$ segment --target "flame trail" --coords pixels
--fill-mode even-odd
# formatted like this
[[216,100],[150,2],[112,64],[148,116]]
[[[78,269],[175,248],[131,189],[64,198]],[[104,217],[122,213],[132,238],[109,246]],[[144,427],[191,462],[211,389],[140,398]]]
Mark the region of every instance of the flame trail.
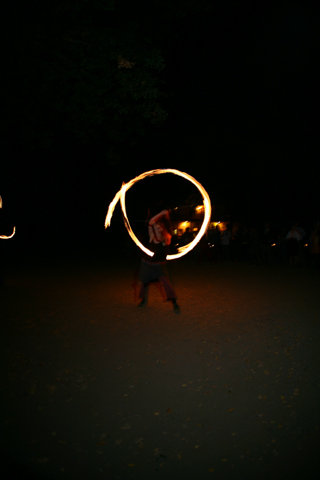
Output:
[[[13,237],[15,233],[15,228],[14,226],[13,232],[10,236],[0,235],[0,239],[9,239]],[[2,198],[0,195],[0,210],[3,206]]]
[[117,193],[109,206],[105,222],[105,229],[110,225],[113,212],[117,203],[120,198],[120,202],[124,218],[125,224],[129,234],[138,247],[148,255],[152,257],[154,253],[145,247],[138,239],[132,230],[126,213],[125,196],[127,191],[137,182],[149,176],[157,175],[158,174],[171,173],[182,177],[194,184],[198,189],[203,197],[204,209],[204,219],[200,229],[193,241],[186,245],[179,247],[177,254],[169,255],[167,256],[167,260],[171,260],[179,258],[191,251],[200,240],[206,231],[211,215],[211,203],[209,195],[200,183],[194,178],[188,174],[174,169],[156,169],[144,173],[131,180],[127,183],[123,183],[121,188]]
[[9,236],[0,235],[0,239],[9,239],[13,237],[15,233],[16,228],[14,226],[13,233]]

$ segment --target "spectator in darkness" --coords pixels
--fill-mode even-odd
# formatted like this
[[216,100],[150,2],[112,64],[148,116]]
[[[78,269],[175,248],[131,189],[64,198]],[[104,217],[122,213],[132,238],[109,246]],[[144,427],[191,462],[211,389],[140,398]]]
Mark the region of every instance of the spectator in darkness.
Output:
[[259,236],[257,230],[255,226],[252,226],[249,230],[249,264],[260,264],[261,262],[260,251],[259,240]]
[[286,238],[287,242],[287,248],[289,259],[289,263],[294,266],[298,266],[299,251],[299,247],[298,242],[301,241],[302,237],[301,233],[297,230],[297,227],[295,223],[287,234]]
[[240,256],[241,260],[246,261],[250,260],[249,259],[248,251],[249,245],[249,231],[247,226],[245,225],[244,224],[241,231],[240,250]]
[[309,249],[310,257],[310,266],[314,267],[319,268],[320,263],[319,262],[320,237],[319,226],[319,222],[317,222],[314,226],[310,233],[310,239],[309,237],[310,243]]
[[271,246],[274,242],[273,241],[273,234],[270,223],[266,223],[264,227],[264,229],[262,233],[260,242],[261,256],[262,263],[266,264],[270,264],[271,262]]
[[235,226],[233,234],[231,239],[232,251],[232,260],[236,263],[240,261],[241,257],[241,252],[242,232],[242,227],[240,226]]
[[208,232],[206,232],[201,239],[198,244],[199,248],[199,255],[196,263],[200,263],[205,258],[211,262],[212,262],[212,249],[210,248],[209,241],[209,237]]
[[296,229],[300,234],[302,239],[298,240],[298,263],[299,265],[303,265],[305,262],[304,263],[303,252],[303,248],[305,240],[306,234],[305,230],[300,226],[299,222],[296,222],[295,225]]
[[286,230],[284,226],[282,226],[277,236],[277,245],[278,263],[280,264],[284,264],[287,262],[286,249]]
[[188,226],[185,230],[185,231],[181,237],[181,245],[183,245],[183,246],[188,244],[193,240],[193,236],[191,232],[189,227]]
[[231,236],[231,232],[229,228],[229,224],[228,224],[226,229],[221,232],[220,241],[222,260],[222,261],[227,262],[230,258],[230,246]]
[[220,255],[220,230],[218,224],[216,224],[214,228],[210,231],[209,237],[209,241],[211,248],[213,264],[219,262],[221,256]]
[[230,240],[230,247],[229,249],[230,253],[230,257],[231,261],[235,263],[236,261],[237,256],[236,247],[237,249],[236,242],[237,244],[236,230],[234,226],[232,226],[234,225],[230,226],[230,231],[231,235]]

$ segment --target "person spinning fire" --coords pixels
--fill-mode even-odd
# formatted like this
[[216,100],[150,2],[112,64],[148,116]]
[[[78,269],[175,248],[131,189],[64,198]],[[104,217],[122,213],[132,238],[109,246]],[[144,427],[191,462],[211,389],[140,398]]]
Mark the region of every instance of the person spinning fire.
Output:
[[151,217],[148,222],[149,245],[149,249],[154,252],[153,258],[146,255],[142,257],[139,275],[139,283],[140,287],[139,296],[141,300],[138,306],[142,307],[147,304],[148,288],[149,283],[155,281],[159,281],[165,294],[166,300],[172,302],[175,313],[180,313],[180,308],[176,301],[177,297],[169,279],[166,268],[166,257],[169,251],[172,236],[172,232],[170,222],[170,214],[169,210],[163,210]]

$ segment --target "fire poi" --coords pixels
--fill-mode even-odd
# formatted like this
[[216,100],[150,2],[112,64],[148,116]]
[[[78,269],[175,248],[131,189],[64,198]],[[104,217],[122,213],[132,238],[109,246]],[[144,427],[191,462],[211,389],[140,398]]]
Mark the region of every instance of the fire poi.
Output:
[[173,169],[156,169],[141,174],[128,182],[127,183],[123,183],[121,188],[115,196],[109,206],[105,222],[105,229],[110,225],[113,212],[118,201],[120,200],[125,225],[131,238],[141,250],[151,257],[154,255],[154,252],[146,248],[137,238],[131,228],[126,211],[125,196],[127,191],[137,182],[146,178],[147,177],[160,174],[171,173],[178,176],[181,176],[195,185],[202,195],[204,208],[204,217],[203,222],[199,231],[195,238],[188,244],[178,248],[178,253],[166,256],[167,260],[178,259],[192,250],[201,239],[205,233],[211,217],[211,203],[209,195],[200,183],[195,178],[184,172]]
[[[0,235],[0,239],[9,239],[13,237],[15,233],[15,228],[14,226],[13,232],[10,236]],[[0,195],[0,210],[2,207],[2,198]]]

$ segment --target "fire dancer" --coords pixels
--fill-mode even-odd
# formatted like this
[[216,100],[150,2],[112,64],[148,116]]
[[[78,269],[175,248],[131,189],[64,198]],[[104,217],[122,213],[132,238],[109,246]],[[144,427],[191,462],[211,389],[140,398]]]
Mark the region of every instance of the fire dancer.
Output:
[[159,281],[163,287],[167,300],[172,302],[175,313],[180,313],[180,308],[176,301],[177,297],[175,292],[168,277],[166,267],[166,259],[171,241],[172,235],[169,212],[168,210],[163,210],[150,218],[148,223],[148,227],[150,250],[154,252],[154,256],[143,256],[141,262],[139,277],[139,281],[140,289],[139,296],[141,300],[139,307],[145,306],[147,302],[147,293],[149,283],[153,281]]

